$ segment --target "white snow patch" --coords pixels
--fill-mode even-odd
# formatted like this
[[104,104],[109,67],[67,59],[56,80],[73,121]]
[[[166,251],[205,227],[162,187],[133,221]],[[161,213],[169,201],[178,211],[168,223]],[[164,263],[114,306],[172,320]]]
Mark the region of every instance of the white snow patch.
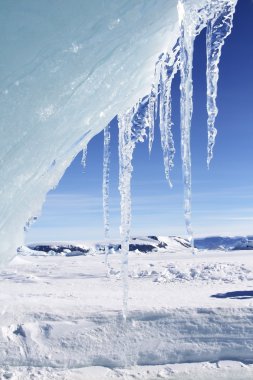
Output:
[[[111,277],[106,276],[104,261],[105,255],[101,253],[83,256],[19,256],[6,268],[0,272],[0,302],[3,306],[0,316],[0,340],[1,348],[0,367],[3,374],[13,373],[13,377],[33,375],[54,379],[69,375],[73,378],[107,378],[136,378],[142,379],[169,378],[200,379],[221,378],[225,372],[235,379],[252,374],[253,340],[253,285],[252,281],[253,251],[200,251],[193,259],[189,254],[189,248],[181,246],[181,250],[143,253],[132,252],[129,256],[129,316],[124,323],[121,312],[122,302],[119,284],[121,264],[118,253],[110,254]],[[155,278],[169,270],[170,278],[164,282],[154,282]],[[234,364],[219,362],[225,359],[249,364],[243,366]],[[196,362],[214,362],[219,364],[198,364]],[[184,366],[185,362],[195,362]],[[93,366],[106,367],[98,369]]]

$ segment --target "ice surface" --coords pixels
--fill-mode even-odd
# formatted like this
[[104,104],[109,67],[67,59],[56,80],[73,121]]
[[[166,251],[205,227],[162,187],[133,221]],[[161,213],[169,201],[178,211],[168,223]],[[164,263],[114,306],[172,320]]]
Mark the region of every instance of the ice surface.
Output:
[[89,1],[77,0],[71,3],[67,0],[45,1],[22,0],[16,1],[0,2],[1,47],[0,76],[0,108],[1,114],[0,125],[1,141],[0,158],[1,162],[0,233],[0,241],[1,263],[10,260],[16,253],[16,247],[22,245],[24,236],[23,227],[30,218],[39,214],[47,192],[56,186],[64,172],[78,152],[82,150],[89,140],[109,123],[117,113],[123,112],[150,92],[155,63],[161,52],[175,45],[178,34],[176,0],[137,0],[111,0],[105,3],[100,0]]

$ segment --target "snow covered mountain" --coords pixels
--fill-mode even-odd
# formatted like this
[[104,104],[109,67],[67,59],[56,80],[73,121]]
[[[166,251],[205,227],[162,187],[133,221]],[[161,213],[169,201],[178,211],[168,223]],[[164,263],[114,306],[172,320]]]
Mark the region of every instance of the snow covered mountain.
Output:
[[[29,244],[27,247],[23,246],[18,248],[18,253],[22,255],[54,255],[73,256],[105,253],[106,244],[103,242],[97,242],[93,243],[87,242],[51,242],[47,243],[43,243]],[[177,251],[184,247],[190,248],[189,242],[181,237],[176,237],[147,236],[149,237],[133,237],[130,241],[129,248],[130,252],[141,253],[161,252],[168,251]],[[113,242],[108,243],[109,253],[117,253],[121,251],[121,244],[118,242]]]
[[[42,255],[61,256],[74,256],[96,254],[104,254],[106,244],[103,242],[90,243],[92,242],[50,242],[46,243],[38,243],[30,244],[18,248],[18,253],[21,255],[44,256]],[[190,250],[191,246],[188,240],[181,237],[171,236],[172,237],[158,236],[149,236],[145,237],[132,237],[129,246],[130,252],[141,253],[164,252],[180,252],[183,248],[187,248]],[[195,238],[195,248],[198,250],[222,250],[226,251],[239,250],[253,250],[253,236],[241,237],[225,237],[217,236],[215,237]],[[121,251],[121,244],[118,242],[110,242],[108,245],[110,254]]]

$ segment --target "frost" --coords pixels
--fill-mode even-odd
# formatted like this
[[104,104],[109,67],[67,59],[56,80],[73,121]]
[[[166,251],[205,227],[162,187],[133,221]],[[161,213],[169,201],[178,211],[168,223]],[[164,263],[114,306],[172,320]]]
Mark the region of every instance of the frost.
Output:
[[208,141],[207,164],[209,169],[210,162],[213,156],[213,149],[217,132],[217,130],[214,126],[215,120],[218,113],[218,109],[216,103],[217,91],[217,87],[219,76],[219,63],[221,55],[221,50],[227,36],[231,33],[232,27],[233,17],[235,10],[235,3],[232,1],[228,1],[224,4],[224,8],[216,13],[213,18],[208,21],[207,27],[206,40],[207,62],[207,69],[206,73],[207,77],[207,106],[208,118],[207,122],[208,126]]

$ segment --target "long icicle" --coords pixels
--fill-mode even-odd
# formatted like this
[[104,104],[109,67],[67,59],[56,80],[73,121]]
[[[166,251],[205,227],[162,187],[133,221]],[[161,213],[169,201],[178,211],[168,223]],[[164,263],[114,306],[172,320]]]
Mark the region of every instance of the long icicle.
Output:
[[193,49],[194,37],[193,33],[188,30],[190,26],[187,22],[185,13],[184,0],[179,0],[178,5],[178,10],[180,26],[180,53],[181,89],[180,111],[181,115],[181,151],[183,175],[184,187],[184,212],[186,227],[188,238],[194,253],[194,242],[191,224],[191,153],[190,140],[191,122],[193,107],[192,97],[193,93],[192,73],[193,59]]
[[108,260],[109,248],[109,238],[110,234],[109,232],[110,228],[109,219],[109,187],[110,165],[110,125],[107,125],[104,130],[104,140],[103,163],[103,208],[104,226],[105,248],[105,263],[106,267],[107,275],[109,275],[109,264]]
[[167,56],[163,63],[161,67],[159,90],[159,107],[160,125],[161,145],[163,154],[165,173],[166,180],[167,180],[170,187],[172,187],[172,183],[170,177],[170,172],[174,165],[174,161],[175,149],[172,130],[173,123],[171,117],[171,91],[172,81],[178,69],[179,63],[179,44],[177,43],[172,52],[171,56]]
[[161,68],[163,53],[159,58],[159,59],[156,63],[154,78],[154,81],[152,85],[151,92],[149,96],[149,100],[147,112],[148,116],[149,132],[149,154],[151,154],[152,147],[154,139],[154,131],[155,121],[157,117],[158,109],[158,103],[159,85]]
[[132,166],[132,160],[135,143],[132,139],[132,123],[133,111],[129,110],[126,114],[118,115],[119,137],[119,189],[121,197],[121,223],[120,227],[121,243],[121,271],[123,291],[123,318],[126,319],[128,307],[128,263],[129,243],[130,235],[131,213],[131,179],[133,167]]
[[221,11],[215,15],[213,19],[209,20],[207,25],[206,40],[207,68],[206,72],[207,82],[207,106],[208,120],[207,119],[208,130],[207,164],[208,168],[213,157],[213,151],[217,130],[214,125],[218,110],[216,103],[217,93],[217,88],[219,76],[219,65],[222,47],[227,37],[231,32],[232,29],[233,17],[235,10],[235,2],[228,0]]

